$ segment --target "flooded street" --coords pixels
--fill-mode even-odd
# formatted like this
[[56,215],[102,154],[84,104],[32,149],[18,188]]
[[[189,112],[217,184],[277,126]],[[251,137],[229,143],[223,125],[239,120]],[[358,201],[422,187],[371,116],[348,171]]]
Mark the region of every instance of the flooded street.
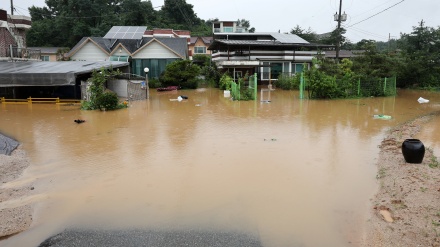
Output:
[[[19,180],[6,185],[11,186],[34,183],[35,195],[16,201],[0,203],[0,209],[35,202],[34,222],[29,230],[0,242],[0,246],[36,246],[49,237],[71,227],[97,227],[103,229],[124,229],[128,228],[217,229],[221,231],[241,232],[256,236],[264,246],[353,246],[349,242],[359,238],[370,206],[370,199],[376,191],[376,166],[379,150],[378,146],[389,128],[418,116],[440,110],[440,94],[420,91],[400,91],[397,97],[338,100],[300,100],[297,91],[274,90],[271,94],[271,102],[235,102],[223,97],[223,92],[217,89],[201,89],[196,90],[160,93],[152,91],[151,100],[133,102],[128,109],[113,111],[81,111],[78,106],[0,104],[0,132],[20,141],[31,160],[31,165]],[[439,118],[435,118],[417,137],[438,156],[440,151]],[[374,119],[373,114],[384,114],[392,116],[391,120]],[[418,97],[429,99],[430,104],[418,104]],[[181,102],[173,101],[181,94],[190,98]],[[81,118],[87,121],[77,125],[73,120]]]

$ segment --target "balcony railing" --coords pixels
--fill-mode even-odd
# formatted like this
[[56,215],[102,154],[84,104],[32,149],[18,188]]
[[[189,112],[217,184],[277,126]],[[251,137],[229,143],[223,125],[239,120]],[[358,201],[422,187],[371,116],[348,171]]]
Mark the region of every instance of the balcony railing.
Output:
[[17,60],[40,60],[41,58],[41,51],[39,50],[25,48],[9,47],[0,47],[0,58],[4,60],[6,59]]

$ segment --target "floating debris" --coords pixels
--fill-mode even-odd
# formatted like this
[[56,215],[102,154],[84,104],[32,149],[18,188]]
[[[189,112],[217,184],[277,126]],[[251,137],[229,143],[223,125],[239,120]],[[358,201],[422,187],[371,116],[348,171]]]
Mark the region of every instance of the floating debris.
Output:
[[373,118],[376,119],[381,119],[388,120],[392,118],[391,116],[387,115],[377,114],[379,115],[373,115]]

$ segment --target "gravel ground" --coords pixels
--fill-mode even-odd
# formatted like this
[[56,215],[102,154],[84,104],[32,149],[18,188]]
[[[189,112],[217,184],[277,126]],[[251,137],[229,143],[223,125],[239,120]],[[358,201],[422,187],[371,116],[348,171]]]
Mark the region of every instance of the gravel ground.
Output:
[[39,247],[58,247],[107,246],[140,247],[145,246],[152,247],[156,246],[165,247],[188,246],[195,247],[204,247],[208,246],[213,247],[263,247],[256,237],[244,234],[227,232],[196,230],[175,231],[171,230],[134,230],[103,231],[89,230],[68,230],[52,237],[40,244]]
[[401,150],[401,146],[404,140],[412,138],[420,131],[424,124],[440,113],[421,117],[398,126],[389,131],[388,136],[381,142],[377,177],[379,184],[379,190],[372,201],[371,215],[367,223],[361,246],[388,247],[411,246],[440,246],[440,166],[431,149],[427,146],[422,164],[410,164],[405,162]]
[[[9,188],[4,186],[8,183],[18,178],[22,173],[30,164],[24,151],[20,146],[12,152],[10,156],[6,155],[0,154],[0,204],[10,200],[18,199],[31,194],[33,190],[32,184],[24,187],[16,188]],[[0,206],[0,238],[16,234],[28,229],[32,221],[32,209],[31,205],[22,205],[12,208],[4,207]]]

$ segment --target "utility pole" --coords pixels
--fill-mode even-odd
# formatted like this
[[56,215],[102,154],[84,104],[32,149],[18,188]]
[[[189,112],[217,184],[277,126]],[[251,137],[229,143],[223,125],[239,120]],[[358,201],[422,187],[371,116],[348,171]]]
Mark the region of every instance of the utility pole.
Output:
[[339,10],[338,17],[337,22],[338,20],[338,25],[337,32],[338,32],[336,48],[336,57],[337,63],[339,60],[340,43],[341,41],[341,29],[340,31],[341,23],[341,18],[342,4],[342,0],[340,0]]
[[11,15],[14,15],[14,9],[13,4],[13,0],[11,0]]

